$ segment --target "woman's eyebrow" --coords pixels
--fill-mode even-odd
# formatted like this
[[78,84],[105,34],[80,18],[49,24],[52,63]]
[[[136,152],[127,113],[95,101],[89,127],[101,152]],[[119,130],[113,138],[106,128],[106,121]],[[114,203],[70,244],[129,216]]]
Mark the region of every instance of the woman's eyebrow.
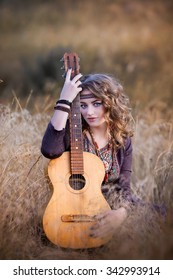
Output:
[[[94,103],[98,101],[101,102],[101,100],[99,99],[95,99],[90,103]],[[79,102],[82,103],[86,104],[88,102],[82,101]]]
[[97,102],[101,102],[101,100],[99,99],[94,99],[96,100],[92,101],[92,103]]
[[[100,101],[102,100],[96,98],[91,102]],[[80,102],[84,102],[86,101],[82,101]]]

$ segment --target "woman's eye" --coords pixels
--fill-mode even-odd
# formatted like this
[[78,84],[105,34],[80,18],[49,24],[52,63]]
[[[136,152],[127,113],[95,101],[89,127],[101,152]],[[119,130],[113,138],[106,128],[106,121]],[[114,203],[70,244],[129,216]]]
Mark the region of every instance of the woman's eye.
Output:
[[98,107],[102,105],[102,102],[95,102],[94,105],[94,107]]
[[81,108],[84,109],[88,106],[84,104],[81,104]]

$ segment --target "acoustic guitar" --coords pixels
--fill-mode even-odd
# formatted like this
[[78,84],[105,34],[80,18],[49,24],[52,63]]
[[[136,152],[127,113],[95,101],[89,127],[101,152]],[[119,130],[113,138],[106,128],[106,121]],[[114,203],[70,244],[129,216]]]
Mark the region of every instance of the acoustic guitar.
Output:
[[[51,160],[48,165],[48,174],[53,186],[53,193],[45,211],[43,218],[43,227],[46,235],[51,242],[61,247],[77,249],[98,247],[108,242],[112,236],[107,236],[103,239],[90,237],[89,234],[90,229],[96,222],[95,215],[111,209],[110,208],[101,191],[101,186],[105,173],[104,165],[98,156],[83,151],[82,126],[80,108],[80,96],[79,93],[72,104],[70,118],[70,142],[71,148],[70,152],[65,152],[58,158]],[[72,78],[79,73],[78,55],[75,53],[65,53],[63,59],[64,60],[65,72],[70,68],[72,68]]]

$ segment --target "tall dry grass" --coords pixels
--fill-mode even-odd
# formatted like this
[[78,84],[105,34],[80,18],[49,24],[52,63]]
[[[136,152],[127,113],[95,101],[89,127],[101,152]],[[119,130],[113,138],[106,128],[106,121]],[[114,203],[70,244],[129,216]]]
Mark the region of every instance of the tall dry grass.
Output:
[[[77,251],[60,249],[49,242],[45,236],[42,227],[42,217],[46,206],[51,196],[51,185],[47,173],[47,166],[48,160],[43,157],[40,152],[40,145],[44,131],[50,118],[50,113],[43,110],[35,104],[37,111],[31,114],[29,110],[21,107],[21,105],[16,98],[16,108],[10,106],[0,106],[0,121],[1,125],[0,136],[0,149],[1,153],[0,162],[0,259],[171,259],[173,256],[173,220],[171,215],[173,207],[173,172],[172,123],[171,118],[172,114],[171,110],[167,110],[165,104],[159,103],[155,106],[151,105],[141,111],[135,108],[136,131],[133,143],[134,149],[133,164],[132,189],[134,194],[145,201],[146,205],[135,208],[129,216],[127,221],[123,226],[121,230],[115,234],[111,242],[104,247],[93,250],[85,250]],[[147,203],[154,203],[159,204],[163,202],[168,208],[166,221],[162,220],[157,213],[153,212]]]

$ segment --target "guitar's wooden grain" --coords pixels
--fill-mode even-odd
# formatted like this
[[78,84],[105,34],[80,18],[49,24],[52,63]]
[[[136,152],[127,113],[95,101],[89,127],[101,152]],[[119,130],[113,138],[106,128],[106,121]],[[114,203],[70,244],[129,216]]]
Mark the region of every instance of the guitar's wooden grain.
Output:
[[70,169],[70,152],[65,152],[61,157],[50,161],[48,168],[48,173],[53,185],[53,194],[44,214],[43,221],[44,230],[51,242],[65,248],[75,248],[73,249],[98,247],[106,243],[110,240],[111,236],[107,236],[105,239],[93,238],[88,235],[90,227],[96,222],[94,221],[89,221],[63,222],[62,217],[66,215],[86,215],[92,217],[104,211],[110,210],[110,208],[103,196],[100,188],[105,172],[102,161],[96,156],[90,153],[86,152],[83,153],[84,159],[84,176],[86,183],[83,189],[79,190],[74,190],[69,184],[69,177],[71,176]]

